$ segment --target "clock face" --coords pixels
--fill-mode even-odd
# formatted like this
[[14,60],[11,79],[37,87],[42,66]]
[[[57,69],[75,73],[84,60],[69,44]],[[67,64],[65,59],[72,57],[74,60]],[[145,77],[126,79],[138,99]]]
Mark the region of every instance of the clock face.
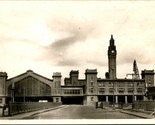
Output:
[[111,53],[115,53],[114,49],[113,51],[112,49]]

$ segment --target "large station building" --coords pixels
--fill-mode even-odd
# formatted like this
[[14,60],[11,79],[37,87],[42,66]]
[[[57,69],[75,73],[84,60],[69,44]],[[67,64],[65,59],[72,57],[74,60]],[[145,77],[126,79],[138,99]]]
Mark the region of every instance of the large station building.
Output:
[[[61,85],[61,73],[58,72],[54,73],[51,79],[45,77],[36,73],[31,70],[29,70],[24,73],[12,78],[7,79],[7,73],[3,72],[0,72],[0,104],[2,105],[10,102],[37,102],[41,101],[58,102],[62,102],[62,104],[76,104],[89,105],[93,105],[97,102],[103,101],[117,104],[122,103],[128,104],[138,100],[145,100],[145,96],[147,88],[148,87],[154,86],[154,70],[146,70],[146,69],[141,72],[141,78],[140,78],[136,61],[134,61],[133,66],[133,73],[127,75],[132,75],[132,79],[121,79],[117,78],[117,63],[116,59],[117,55],[117,51],[114,40],[112,34],[109,42],[108,53],[108,69],[109,71],[105,73],[105,78],[98,78],[97,75],[98,74],[97,69],[85,69],[85,79],[79,79],[79,70],[72,70],[69,77],[64,79],[64,85]],[[149,99],[154,99],[153,97]]]

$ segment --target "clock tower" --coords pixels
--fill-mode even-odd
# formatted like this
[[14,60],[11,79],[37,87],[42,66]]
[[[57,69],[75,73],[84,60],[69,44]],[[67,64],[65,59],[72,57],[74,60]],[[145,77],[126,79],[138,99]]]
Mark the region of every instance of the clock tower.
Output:
[[116,79],[116,57],[117,53],[115,44],[114,43],[113,35],[111,35],[110,44],[108,50],[108,61],[109,75],[109,79]]

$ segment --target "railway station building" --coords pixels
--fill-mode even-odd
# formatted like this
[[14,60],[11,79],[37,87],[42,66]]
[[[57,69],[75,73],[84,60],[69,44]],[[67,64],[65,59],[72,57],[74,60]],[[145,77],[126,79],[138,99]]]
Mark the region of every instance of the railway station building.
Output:
[[138,100],[146,100],[146,95],[147,87],[154,87],[154,70],[148,70],[144,69],[141,73],[141,79],[140,77],[136,61],[134,60],[133,66],[134,72],[131,74],[133,78],[127,78],[121,79],[117,78],[117,60],[116,62],[117,52],[115,42],[112,35],[109,42],[108,53],[108,72],[105,73],[105,78],[98,78],[97,76],[98,72],[97,69],[85,69],[85,79],[79,79],[79,70],[74,70],[70,71],[69,77],[64,78],[64,85],[61,84],[61,73],[57,72],[53,73],[52,78],[50,79],[38,74],[31,70],[26,71],[26,72],[12,78],[8,79],[6,72],[0,72],[0,104],[2,105],[6,104],[10,102],[37,102],[41,101],[56,102],[62,102],[62,104],[72,104],[89,105],[93,105],[97,102],[108,102],[112,104],[114,103],[117,104],[122,103],[126,104],[131,103]]

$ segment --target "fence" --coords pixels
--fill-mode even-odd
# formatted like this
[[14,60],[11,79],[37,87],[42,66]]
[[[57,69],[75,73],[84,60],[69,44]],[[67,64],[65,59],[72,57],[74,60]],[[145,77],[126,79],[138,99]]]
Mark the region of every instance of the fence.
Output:
[[133,104],[133,109],[135,110],[139,110],[150,111],[154,111],[155,109],[155,101],[135,101]]
[[46,102],[27,102],[23,103],[21,102],[17,102],[15,103],[9,103],[8,107],[9,106],[8,116],[9,115],[13,115],[23,113],[37,110],[46,109],[59,106],[63,104],[61,103]]

